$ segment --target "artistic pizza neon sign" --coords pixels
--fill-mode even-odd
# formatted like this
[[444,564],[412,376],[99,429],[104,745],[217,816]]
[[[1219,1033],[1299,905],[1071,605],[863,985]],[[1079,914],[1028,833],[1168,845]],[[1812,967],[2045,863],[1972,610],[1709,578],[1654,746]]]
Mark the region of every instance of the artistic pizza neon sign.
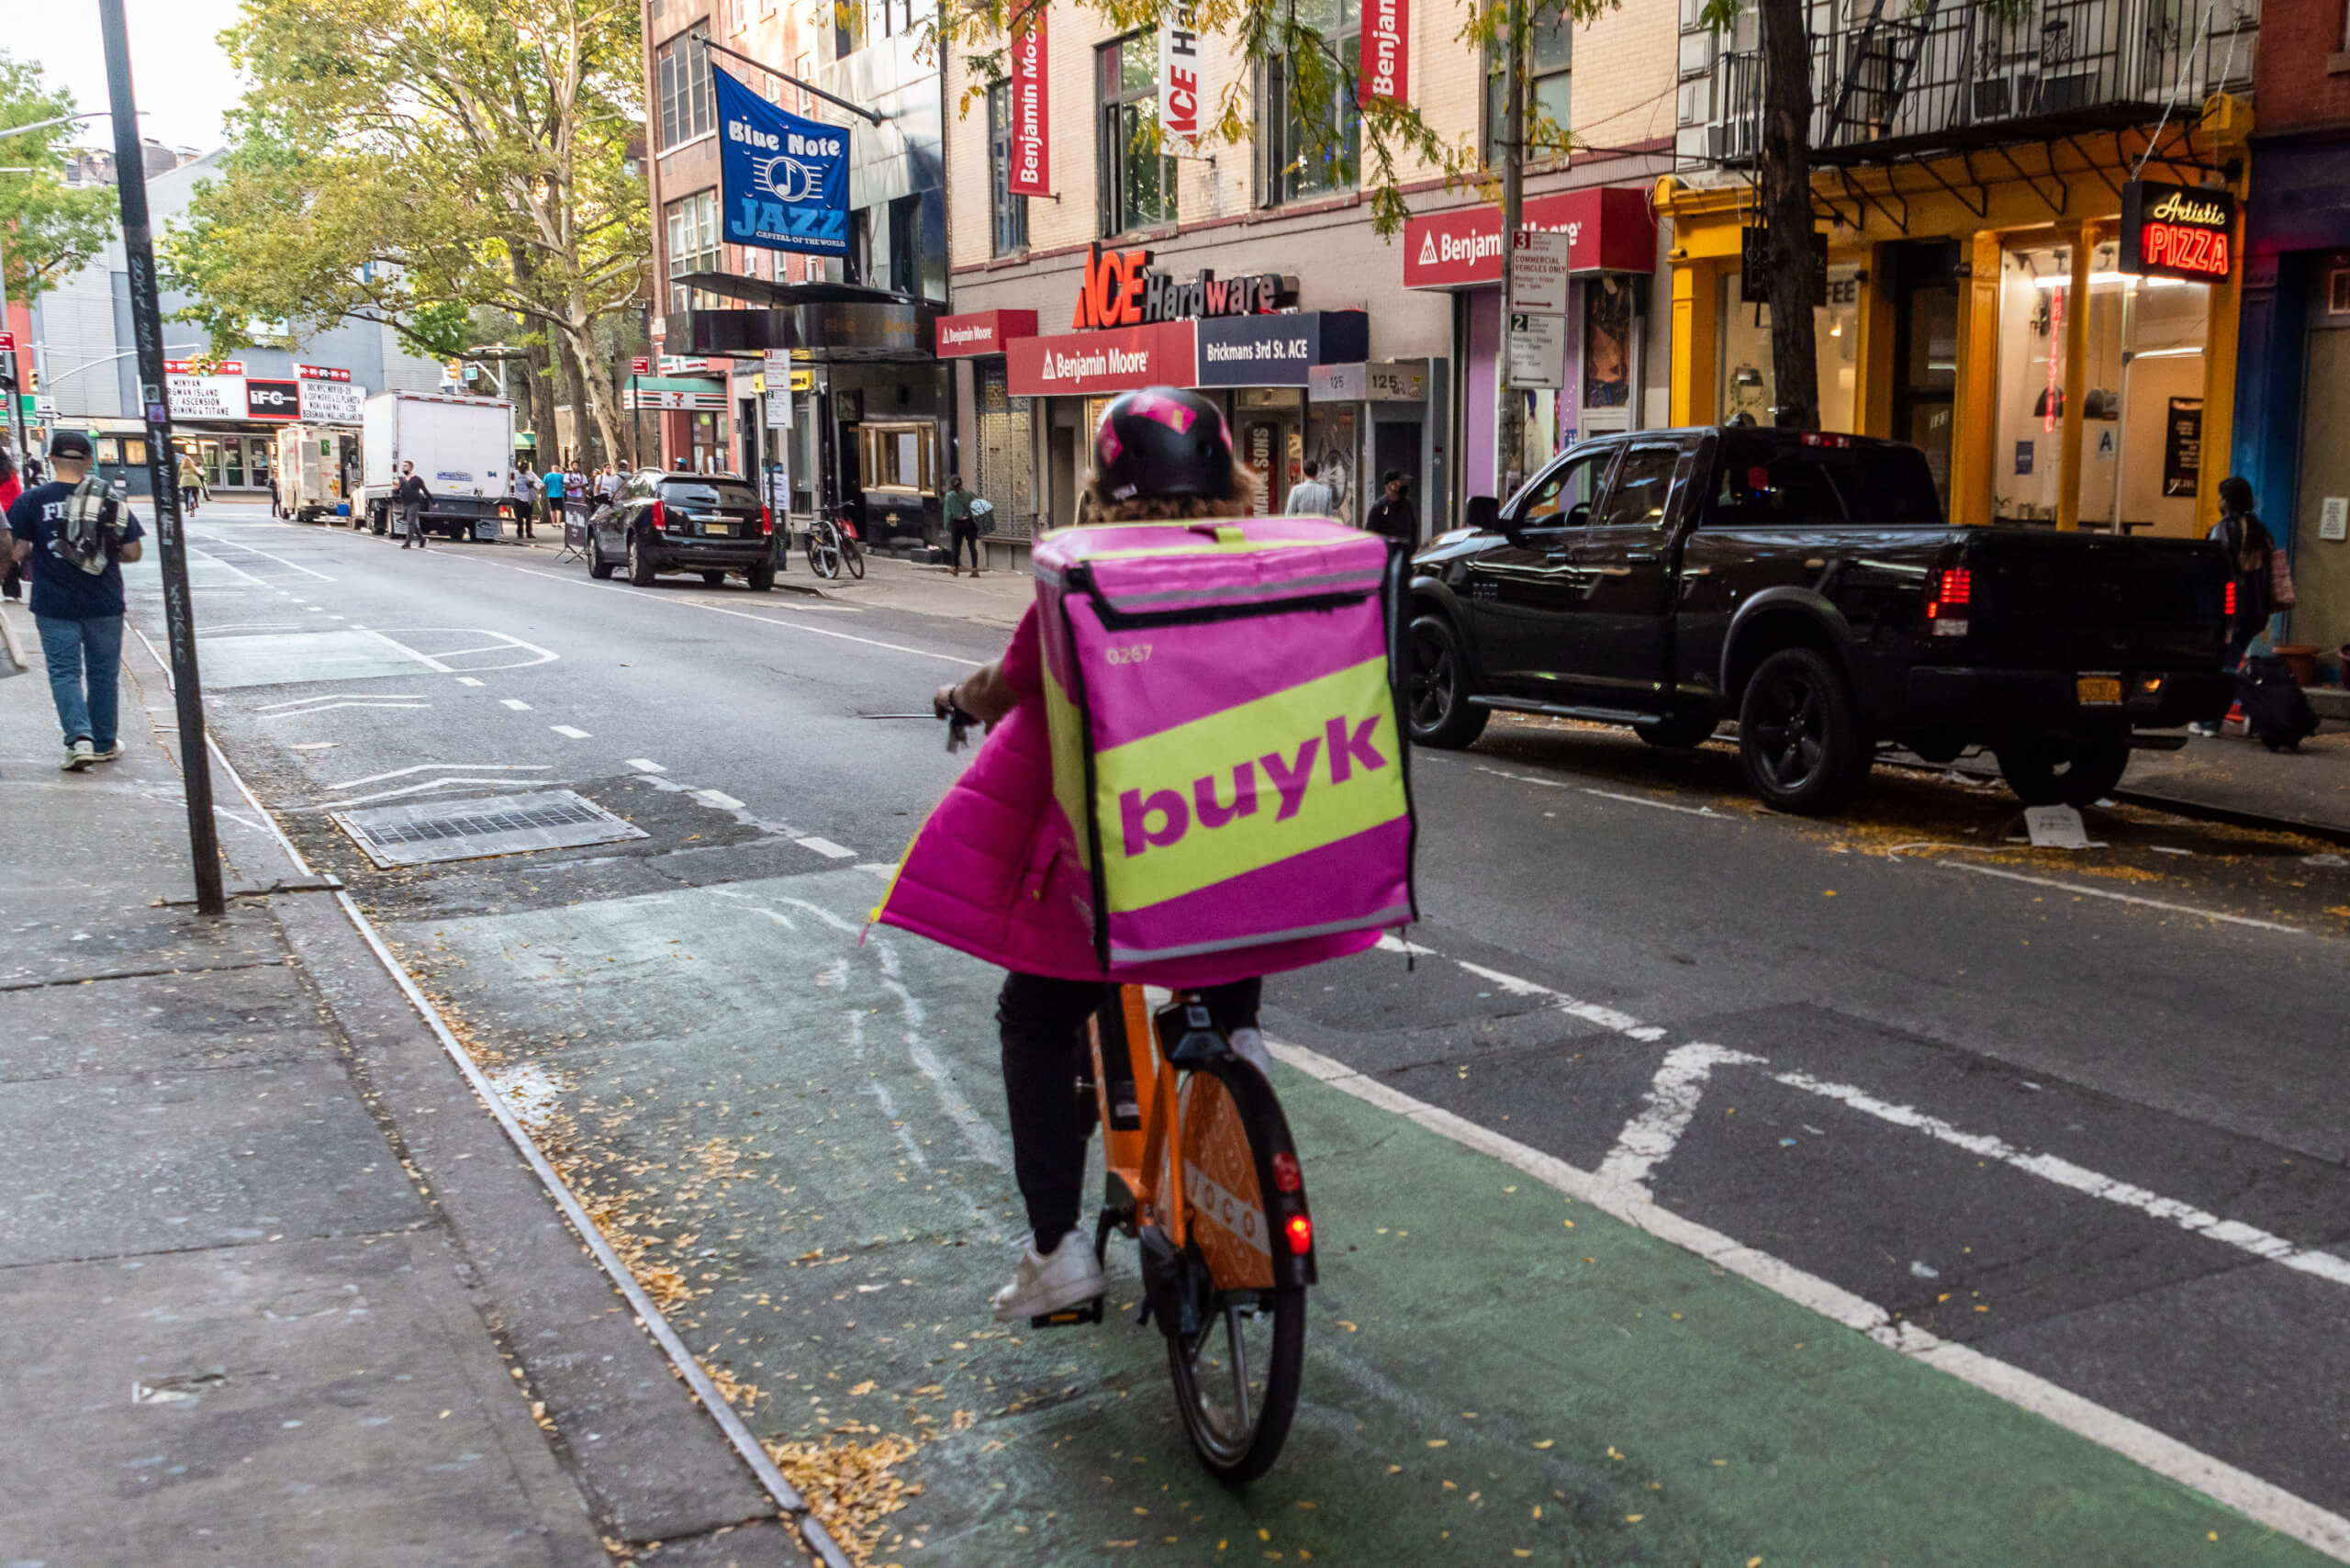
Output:
[[2178,186],[2147,182],[2132,182],[2124,187],[2120,269],[2132,274],[2208,282],[2223,281],[2232,274],[2235,259],[2232,239],[2236,215],[2235,198],[2226,190]]

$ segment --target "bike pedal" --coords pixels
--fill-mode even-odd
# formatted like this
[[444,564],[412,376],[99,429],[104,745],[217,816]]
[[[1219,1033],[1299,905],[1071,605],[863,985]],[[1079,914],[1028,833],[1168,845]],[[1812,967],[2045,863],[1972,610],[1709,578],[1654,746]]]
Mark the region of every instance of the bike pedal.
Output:
[[1103,1318],[1103,1297],[1097,1296],[1087,1301],[1049,1313],[1032,1316],[1031,1327],[1037,1328],[1069,1326],[1087,1323],[1099,1324]]

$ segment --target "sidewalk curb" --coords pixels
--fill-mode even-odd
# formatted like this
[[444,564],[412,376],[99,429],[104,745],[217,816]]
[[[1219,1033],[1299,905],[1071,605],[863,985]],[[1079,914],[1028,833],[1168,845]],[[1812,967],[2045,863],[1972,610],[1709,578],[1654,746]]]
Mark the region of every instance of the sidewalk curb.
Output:
[[[825,1568],[852,1568],[850,1561],[707,1376],[668,1321],[643,1291],[434,1006],[403,969],[349,892],[337,886],[330,891],[343,916],[374,961],[368,969],[392,983],[414,1017],[426,1026],[445,1062],[456,1067],[465,1097],[488,1114],[570,1232],[569,1239],[590,1256],[633,1316],[636,1344],[652,1339],[675,1381],[681,1382],[790,1529]],[[209,730],[204,737],[209,755],[306,883],[323,883],[243,778]],[[502,1326],[536,1384],[541,1380],[539,1347],[523,1345],[522,1326],[507,1317]],[[430,1168],[421,1153],[411,1150],[420,1178],[428,1180],[436,1206],[446,1207],[442,1194],[453,1177]],[[574,1477],[599,1493],[576,1445],[572,1445]],[[135,627],[140,643],[170,685],[170,673],[143,631]],[[285,936],[300,962],[314,963],[301,937],[289,928]],[[289,911],[274,913],[282,926],[289,913],[318,912],[317,903],[301,899]],[[767,1515],[709,1527],[732,1529]],[[671,1532],[661,1539],[681,1547],[690,1539]],[[453,1215],[448,1218],[457,1240],[465,1239]],[[560,1429],[565,1411],[559,1406],[552,1411]],[[380,1103],[373,1106],[378,1115],[388,1114]],[[503,1306],[493,1292],[492,1309]],[[338,1000],[328,991],[330,1008]]]
[[[2192,820],[2207,821],[2252,830],[2293,834],[2350,846],[2350,827],[2264,814],[2122,786],[2109,792],[2111,800]],[[2004,781],[1998,772],[1919,762],[1881,761],[1876,765],[1932,780],[1954,772],[1989,786],[2003,786]]]

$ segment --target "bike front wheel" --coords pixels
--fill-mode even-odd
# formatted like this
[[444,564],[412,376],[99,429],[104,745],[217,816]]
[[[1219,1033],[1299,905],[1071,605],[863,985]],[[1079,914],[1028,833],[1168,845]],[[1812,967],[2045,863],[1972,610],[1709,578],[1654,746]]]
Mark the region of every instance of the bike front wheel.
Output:
[[[1297,1166],[1285,1121],[1269,1087],[1252,1067],[1233,1060],[1193,1071],[1185,1077],[1180,1112],[1189,1230],[1214,1285],[1195,1332],[1168,1334],[1169,1363],[1183,1424],[1201,1462],[1222,1481],[1237,1485],[1270,1469],[1286,1441],[1299,1395],[1304,1350],[1306,1259],[1286,1257],[1290,1240],[1267,1201],[1266,1181],[1281,1159],[1293,1180]],[[1292,1206],[1303,1215],[1303,1191]]]
[[806,554],[811,570],[818,576],[828,580],[837,577],[841,563],[841,548],[838,535],[828,522],[820,521],[811,526],[807,537]]
[[854,578],[861,581],[865,576],[865,558],[863,547],[854,537],[845,535],[842,543],[842,557]]

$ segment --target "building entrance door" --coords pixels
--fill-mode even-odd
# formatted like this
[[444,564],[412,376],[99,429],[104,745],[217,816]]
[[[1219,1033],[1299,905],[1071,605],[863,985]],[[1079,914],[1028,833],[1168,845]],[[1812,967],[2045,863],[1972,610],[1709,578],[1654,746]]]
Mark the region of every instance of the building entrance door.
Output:
[[1960,300],[1955,274],[1955,246],[1948,242],[1929,241],[1897,246],[1894,252],[1894,284],[1897,312],[1892,435],[1919,446],[1926,456],[1941,497],[1947,506],[1954,433],[1954,407]]

